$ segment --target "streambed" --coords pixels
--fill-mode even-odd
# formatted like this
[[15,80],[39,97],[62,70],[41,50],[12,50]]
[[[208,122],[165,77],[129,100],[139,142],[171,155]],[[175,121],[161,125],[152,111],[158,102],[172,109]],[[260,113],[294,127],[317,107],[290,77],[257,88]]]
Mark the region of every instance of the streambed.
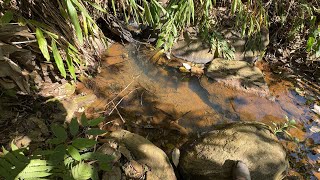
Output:
[[291,128],[289,132],[296,142],[280,137],[281,141],[288,151],[291,170],[290,174],[303,179],[308,178],[314,179],[318,176],[320,143],[319,132],[314,129],[319,127],[319,118],[311,111],[306,99],[298,94],[291,82],[275,76],[271,73],[267,65],[262,63],[258,66],[264,73],[271,95],[267,97],[262,97],[252,93],[244,92],[214,81],[204,76],[200,77],[192,76],[180,72],[175,68],[157,65],[150,60],[154,53],[151,49],[144,47],[137,47],[132,45],[126,46],[116,44],[111,46],[102,61],[100,72],[95,78],[87,79],[77,85],[77,94],[93,94],[98,98],[87,108],[86,113],[93,116],[99,113],[105,113],[108,122],[104,128],[111,131],[122,128],[141,135],[145,137],[169,154],[175,147],[179,148],[186,141],[211,130],[213,125],[239,121],[255,121],[264,123],[273,127],[273,123],[282,124],[286,122],[286,116],[290,119],[295,119],[297,123],[297,128]]

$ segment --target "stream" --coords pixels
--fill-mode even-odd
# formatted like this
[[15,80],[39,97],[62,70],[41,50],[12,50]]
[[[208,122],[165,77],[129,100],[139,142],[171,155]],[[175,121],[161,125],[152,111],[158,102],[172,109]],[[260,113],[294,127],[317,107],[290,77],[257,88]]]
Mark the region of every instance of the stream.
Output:
[[270,92],[270,97],[261,97],[257,95],[240,91],[209,79],[205,76],[197,77],[182,73],[174,68],[157,65],[150,60],[154,52],[146,47],[124,46],[115,43],[108,49],[101,63],[100,73],[96,77],[84,80],[77,85],[77,93],[93,94],[98,97],[87,109],[87,114],[104,113],[107,117],[108,122],[104,128],[111,131],[122,128],[141,135],[145,137],[169,154],[174,147],[178,148],[189,139],[210,131],[213,125],[239,121],[254,121],[264,123],[274,128],[273,122],[280,125],[287,122],[286,118],[295,119],[297,128],[288,129],[294,140],[290,140],[285,137],[279,137],[280,141],[287,148],[291,168],[289,174],[305,179],[315,179],[319,177],[320,159],[320,143],[319,128],[320,120],[311,110],[307,99],[299,95],[291,82],[280,78],[271,73],[266,64],[260,64],[259,68],[263,70]]

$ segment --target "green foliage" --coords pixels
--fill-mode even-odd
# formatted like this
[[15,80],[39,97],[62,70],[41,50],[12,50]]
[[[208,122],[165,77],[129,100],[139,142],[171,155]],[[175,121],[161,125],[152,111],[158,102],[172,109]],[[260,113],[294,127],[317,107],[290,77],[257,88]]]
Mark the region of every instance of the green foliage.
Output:
[[307,45],[307,52],[314,53],[316,58],[320,58],[320,26],[319,24],[318,28],[317,28],[312,32],[308,38]]
[[274,127],[273,129],[273,133],[276,135],[280,133],[284,133],[289,137],[292,139],[293,139],[291,135],[288,131],[290,128],[296,128],[296,121],[294,119],[290,119],[286,116],[285,116],[286,118],[286,122],[284,123],[279,124],[273,123]]
[[37,159],[33,159],[24,155],[23,151],[27,150],[25,149],[17,149],[17,147],[12,144],[11,143],[11,147],[12,151],[9,152],[2,147],[4,153],[0,157],[0,177],[2,177],[6,179],[32,179],[48,177],[49,176],[53,174],[50,172],[53,168],[53,167],[50,163],[45,160]]
[[236,16],[236,28],[240,28],[241,30],[241,34],[244,38],[244,36],[249,36],[249,37],[254,34],[259,33],[261,29],[261,27],[268,27],[268,15],[262,0],[255,0],[257,1],[250,0],[243,2],[240,0],[232,0],[231,11],[232,14]]
[[[96,152],[92,152],[92,147],[99,143],[92,139],[80,137],[79,125],[77,119],[73,118],[69,125],[69,132],[63,126],[52,124],[51,129],[53,137],[47,141],[50,145],[48,149],[39,149],[27,156],[22,152],[28,149],[18,149],[12,142],[10,152],[3,148],[3,154],[0,158],[0,177],[7,179],[18,179],[55,178],[84,180],[87,179],[99,179],[98,174],[99,170],[110,170],[110,164],[113,158],[104,154]],[[95,132],[90,134],[95,136],[100,135],[105,133],[105,131],[93,127],[104,120],[101,118],[97,118],[89,121],[83,114],[82,119],[83,122],[87,122],[87,126],[83,126],[83,130],[89,132]]]
[[222,57],[226,59],[230,60],[234,59],[235,55],[235,51],[234,47],[230,47],[226,41],[221,34],[217,32],[213,32],[210,38],[211,51],[218,55],[216,56]]

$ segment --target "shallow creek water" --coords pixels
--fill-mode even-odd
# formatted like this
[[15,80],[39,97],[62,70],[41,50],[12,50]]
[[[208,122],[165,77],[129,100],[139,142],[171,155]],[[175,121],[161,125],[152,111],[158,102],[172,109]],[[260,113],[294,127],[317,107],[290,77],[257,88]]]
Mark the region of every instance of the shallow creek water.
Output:
[[290,134],[299,139],[300,143],[282,140],[283,145],[287,148],[291,167],[291,174],[301,178],[315,179],[318,175],[319,163],[320,139],[319,132],[312,132],[310,128],[318,125],[317,118],[306,104],[307,100],[296,93],[293,89],[292,83],[272,76],[266,65],[261,64],[260,68],[264,71],[271,95],[270,97],[260,97],[253,94],[242,92],[213,81],[204,76],[200,78],[181,73],[177,69],[156,65],[150,61],[153,51],[146,48],[140,48],[116,44],[111,46],[101,64],[101,72],[94,78],[85,80],[77,85],[77,93],[94,93],[98,98],[88,109],[88,114],[99,113],[103,112],[107,117],[108,124],[104,128],[111,130],[123,128],[142,135],[150,140],[169,154],[172,149],[181,145],[190,138],[209,131],[215,124],[239,121],[253,121],[262,122],[272,126],[273,122],[279,124],[286,122],[285,116],[297,121],[297,128],[290,129]]

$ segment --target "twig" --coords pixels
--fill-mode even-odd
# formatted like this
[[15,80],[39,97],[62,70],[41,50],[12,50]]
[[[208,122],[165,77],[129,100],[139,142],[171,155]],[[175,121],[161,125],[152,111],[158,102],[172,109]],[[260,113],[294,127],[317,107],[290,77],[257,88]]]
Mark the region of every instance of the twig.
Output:
[[[118,102],[112,109],[108,114],[110,116],[112,113],[123,100],[123,99],[129,95],[133,92],[139,88],[137,88],[131,91],[126,95],[121,98]],[[114,105],[114,101],[110,101],[113,103]]]
[[[118,112],[117,113],[122,121],[124,124],[125,122],[125,120],[124,119],[118,110],[116,106],[115,106],[116,108],[114,109]],[[113,101],[113,105],[115,105],[114,103]]]
[[119,93],[110,101],[105,105],[105,108],[117,98],[118,98],[118,96],[128,88],[136,79],[140,77],[140,75],[139,75],[135,77],[134,77],[132,81]]
[[37,40],[30,40],[28,41],[15,42],[11,42],[12,45],[16,45],[21,44],[30,43],[37,42]]

